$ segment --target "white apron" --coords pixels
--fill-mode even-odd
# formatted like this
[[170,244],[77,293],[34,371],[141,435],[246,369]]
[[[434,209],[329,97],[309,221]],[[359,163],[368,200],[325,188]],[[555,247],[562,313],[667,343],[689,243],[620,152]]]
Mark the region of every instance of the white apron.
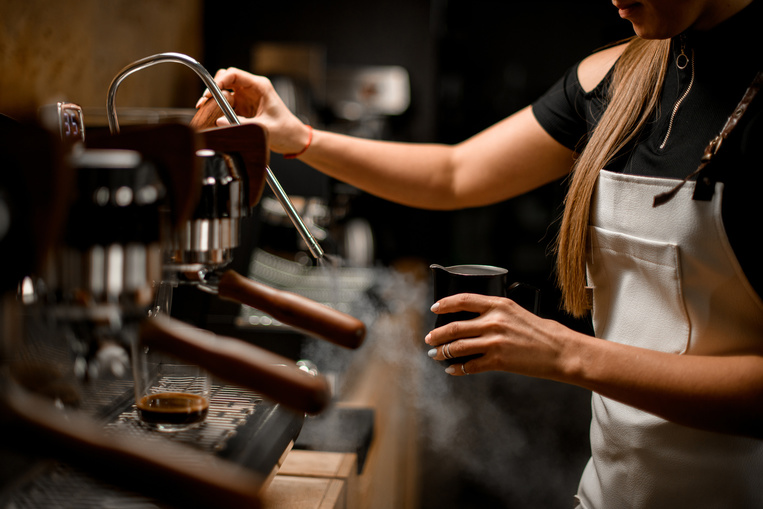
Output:
[[[587,270],[594,297],[593,320],[596,337],[675,354],[724,355],[760,352],[763,339],[763,303],[745,278],[728,242],[721,218],[722,183],[717,183],[712,201],[693,200],[694,181],[686,184],[671,201],[653,209],[653,196],[673,188],[677,181],[601,171],[592,207]],[[577,496],[584,509],[660,508],[740,508],[763,507],[763,441],[698,430],[678,425],[594,393],[592,399],[591,458],[583,474]]]

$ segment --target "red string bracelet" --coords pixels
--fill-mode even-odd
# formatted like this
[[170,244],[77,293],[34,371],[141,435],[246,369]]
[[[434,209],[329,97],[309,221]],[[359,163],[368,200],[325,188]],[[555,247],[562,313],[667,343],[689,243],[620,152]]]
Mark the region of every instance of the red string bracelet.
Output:
[[313,135],[313,129],[311,125],[307,125],[309,132],[309,136],[306,144],[302,150],[296,153],[286,154],[282,155],[286,159],[293,159],[298,157],[305,153],[310,146],[312,141]]

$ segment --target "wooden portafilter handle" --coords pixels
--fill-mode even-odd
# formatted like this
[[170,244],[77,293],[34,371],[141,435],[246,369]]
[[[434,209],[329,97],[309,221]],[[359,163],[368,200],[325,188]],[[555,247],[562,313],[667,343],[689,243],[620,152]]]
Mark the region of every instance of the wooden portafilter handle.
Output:
[[165,316],[158,316],[141,322],[140,341],[146,346],[202,367],[216,377],[253,390],[275,401],[298,411],[314,414],[321,412],[330,402],[331,396],[330,386],[324,376],[310,374],[298,368],[295,362],[267,350],[234,338],[219,336]]
[[257,508],[263,490],[267,487],[266,479],[255,472],[189,447],[167,441],[145,440],[117,431],[105,432],[101,423],[76,412],[69,412],[64,416],[50,401],[15,388],[0,395],[0,424],[7,437],[13,437],[6,445],[18,448],[22,453],[60,460],[113,485],[156,498],[175,507],[238,507]]
[[363,322],[354,317],[295,293],[276,289],[250,279],[230,270],[222,274],[218,283],[218,296],[253,307],[267,313],[278,321],[318,336],[328,341],[353,350],[361,345],[365,337],[366,329]]
[[[223,114],[222,110],[215,100],[214,98],[209,98],[203,105],[199,107],[197,111],[188,125],[195,130],[202,130],[217,127],[216,120],[222,116]],[[233,96],[230,92],[223,90],[222,93],[225,98],[233,108]]]

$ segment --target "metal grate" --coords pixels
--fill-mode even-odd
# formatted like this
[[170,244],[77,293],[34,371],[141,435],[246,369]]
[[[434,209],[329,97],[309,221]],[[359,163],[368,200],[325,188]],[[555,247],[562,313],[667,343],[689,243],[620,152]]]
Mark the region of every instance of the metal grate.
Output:
[[160,505],[146,497],[122,490],[108,484],[96,480],[66,465],[58,464],[45,474],[26,486],[24,490],[15,492],[12,497],[3,504],[3,509],[76,509],[99,508],[124,509],[159,509]]
[[285,259],[256,248],[253,254],[249,267],[249,276],[277,288],[288,289],[304,295],[319,301],[349,301],[358,293],[362,293],[372,286],[378,276],[378,270],[371,268],[341,267],[315,267],[307,266]]
[[[337,267],[309,267],[274,255],[259,249],[255,249],[249,267],[248,277],[275,288],[293,292],[346,313],[357,316],[369,290],[375,285],[379,277],[379,271],[371,268]],[[269,328],[286,326],[259,310],[243,305],[236,324],[243,327],[264,327]]]
[[[263,400],[258,394],[236,386],[214,384],[212,388],[208,413],[204,422],[198,426],[190,429],[171,433],[153,431],[142,424],[138,417],[134,405],[120,414],[116,421],[105,426],[108,431],[146,436],[160,435],[165,439],[186,444],[206,452],[214,453],[223,449],[228,439],[236,433],[236,429],[245,422],[248,417],[253,414],[256,408]],[[159,381],[160,386],[172,387],[177,381],[164,379]]]

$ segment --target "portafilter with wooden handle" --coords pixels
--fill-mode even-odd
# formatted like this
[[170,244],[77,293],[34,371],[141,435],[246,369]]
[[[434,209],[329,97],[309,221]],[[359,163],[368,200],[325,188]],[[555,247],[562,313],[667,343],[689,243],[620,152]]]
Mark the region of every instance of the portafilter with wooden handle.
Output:
[[[212,251],[205,248],[199,255],[193,250],[199,247],[190,240],[200,238],[190,232],[183,243],[187,249],[173,251],[173,260],[178,266],[181,281],[197,284],[203,289],[226,299],[261,310],[280,322],[344,347],[354,349],[362,345],[366,330],[361,320],[295,293],[273,288],[245,277],[231,270],[223,270],[230,258],[218,257],[219,263],[201,255]],[[254,206],[258,201],[262,191],[267,161],[267,138],[265,130],[256,124],[250,124],[228,127],[217,127],[215,122],[222,114],[220,107],[213,101],[207,101],[192,119],[190,125],[199,130],[204,148],[219,154],[234,155],[235,159],[225,159],[221,164],[231,165],[230,174],[238,174],[248,180],[248,185],[241,188],[240,192],[248,191],[248,196],[237,198],[237,202]],[[210,188],[202,191],[202,199],[192,222],[219,215],[221,219],[245,216],[233,210],[226,211],[219,208],[213,212],[211,203],[221,199],[213,197],[220,191]],[[243,171],[234,169],[238,161],[244,165]],[[233,96],[225,91],[223,97],[232,102]],[[229,189],[222,194],[228,197],[233,196],[233,190]],[[204,181],[213,182],[214,178],[207,176]]]

